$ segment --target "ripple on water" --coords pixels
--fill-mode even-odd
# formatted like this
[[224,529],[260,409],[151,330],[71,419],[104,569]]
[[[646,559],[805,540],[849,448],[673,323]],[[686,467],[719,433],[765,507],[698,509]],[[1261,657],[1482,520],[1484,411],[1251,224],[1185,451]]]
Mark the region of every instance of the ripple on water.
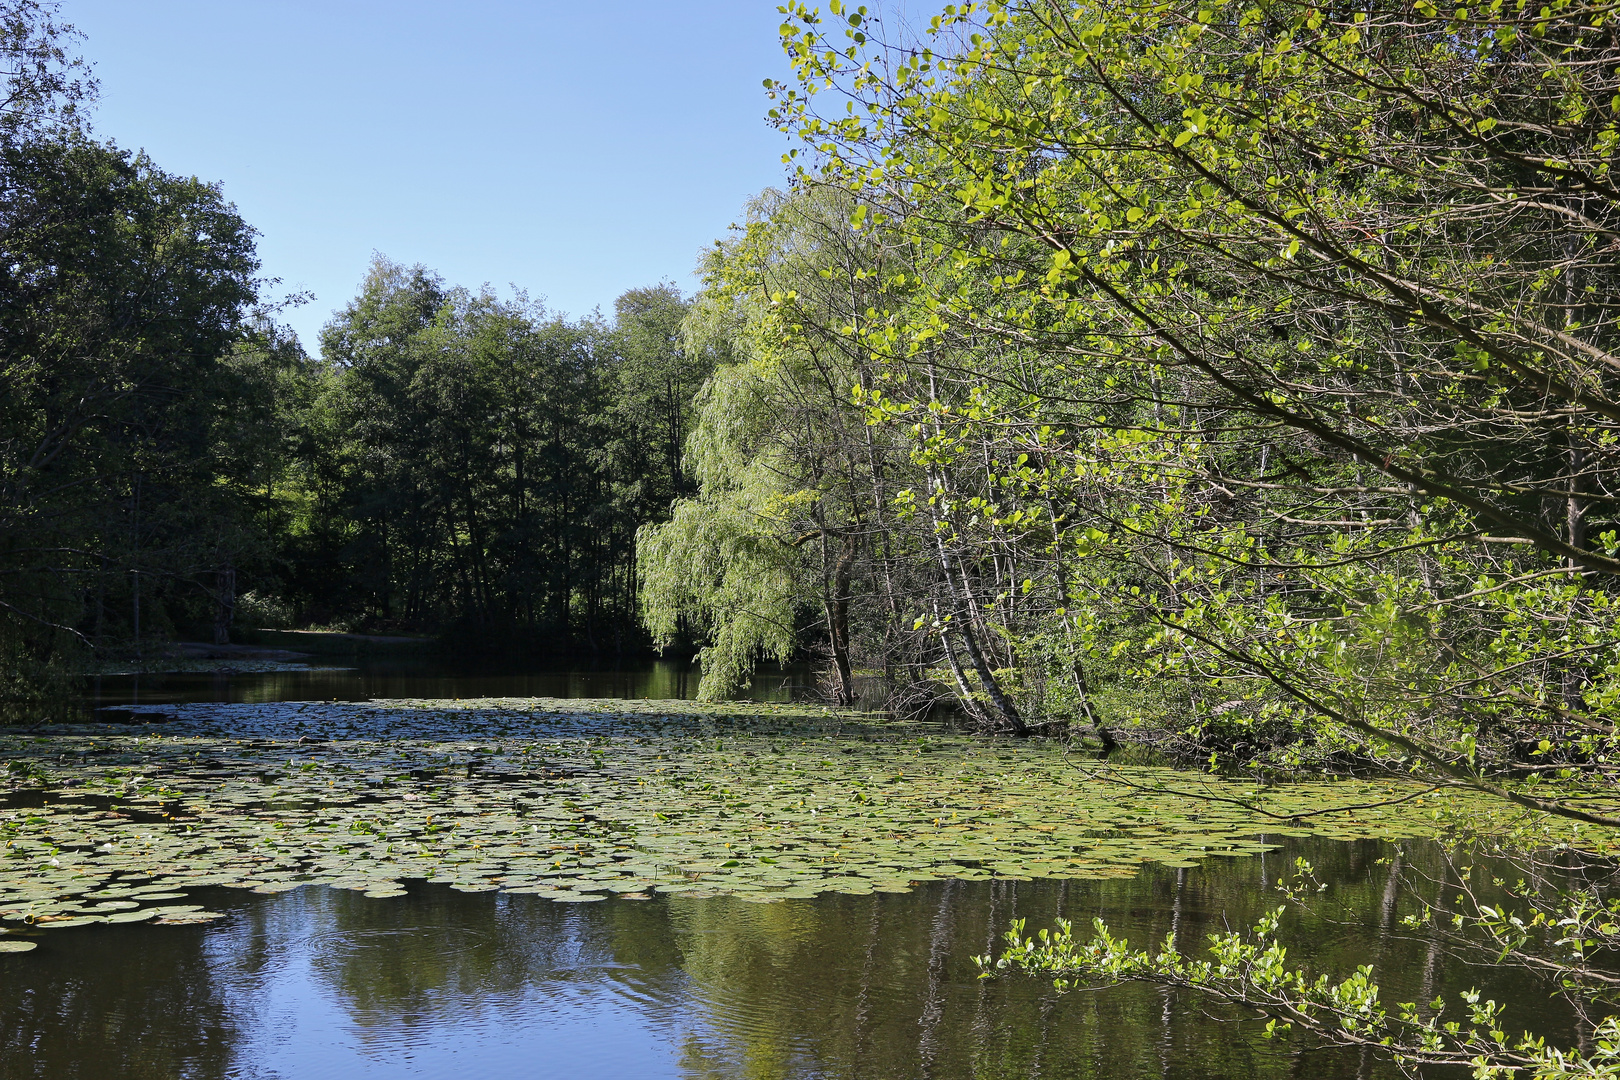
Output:
[[312,934],[306,940],[306,945],[315,956],[351,953],[376,949],[394,950],[408,944],[413,956],[435,955],[445,957],[463,954],[488,943],[488,936],[474,929],[440,925],[328,930]]

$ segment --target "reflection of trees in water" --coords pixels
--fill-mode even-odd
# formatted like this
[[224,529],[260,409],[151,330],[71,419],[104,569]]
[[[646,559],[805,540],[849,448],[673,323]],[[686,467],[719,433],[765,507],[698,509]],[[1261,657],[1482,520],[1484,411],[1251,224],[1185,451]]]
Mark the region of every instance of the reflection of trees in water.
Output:
[[1173,929],[1193,952],[1208,932],[1249,923],[1281,899],[1258,885],[1305,855],[1332,886],[1315,915],[1300,916],[1289,939],[1313,951],[1292,957],[1331,973],[1375,962],[1389,1000],[1417,1000],[1473,983],[1517,1009],[1547,1008],[1544,992],[1499,985],[1399,927],[1408,899],[1391,882],[1428,876],[1439,890],[1450,865],[1431,845],[1292,841],[1266,859],[1211,859],[1195,871],[1149,867],[1138,877],[1108,882],[938,882],[913,892],[760,905],[729,899],[559,904],[535,897],[420,888],[409,899],[373,899],[338,890],[308,889],[250,905],[229,923],[203,928],[126,927],[58,932],[37,953],[8,959],[6,968],[28,974],[0,981],[0,1077],[216,1078],[245,1063],[231,1052],[253,1040],[257,993],[273,983],[278,965],[303,965],[367,1044],[406,1025],[425,1043],[474,1014],[505,1014],[544,1033],[545,1015],[578,1003],[587,1011],[614,993],[678,1046],[682,1071],[693,1080],[1064,1077],[1094,1080],[1385,1076],[1385,1066],[1355,1056],[1302,1053],[1194,1000],[1137,985],[1058,997],[1047,984],[1025,979],[979,981],[971,957],[997,951],[1010,919],[1024,916],[1035,931],[1061,913],[1083,927],[1098,915],[1139,945],[1154,945]]
[[[971,961],[1003,927],[1013,911],[1048,911],[1063,886],[1046,883],[967,883],[957,881],[907,894],[825,898],[814,905],[674,902],[671,921],[685,956],[684,967],[710,1018],[703,1033],[688,1039],[683,1056],[684,1070],[693,1078],[822,1076],[877,1077],[1029,1076],[1038,1062],[1043,1075],[1091,1075],[1075,1070],[1088,1049],[1091,1025],[1077,1020],[1085,1002],[1055,999],[1048,989],[1028,983],[980,983]],[[1109,1032],[1108,1053],[1129,1058],[1132,1035]]]
[[202,927],[92,927],[49,932],[36,952],[6,958],[0,969],[0,1076],[8,1080],[72,1078],[134,1080],[202,1080],[225,1076],[237,1033],[213,975]]
[[[692,663],[670,660],[636,660],[597,668],[575,667],[546,671],[469,671],[429,656],[406,651],[401,658],[382,653],[372,656],[335,658],[346,666],[263,672],[175,673],[96,677],[88,692],[92,704],[120,705],[207,701],[259,703],[387,698],[440,698],[522,697],[688,699],[695,696],[701,668]],[[787,701],[793,699],[793,688],[814,682],[811,666],[762,664],[748,696],[759,701]],[[274,643],[295,649],[299,643],[277,638]]]
[[[1476,981],[1478,973],[1438,969],[1426,943],[1392,932],[1397,913],[1389,902],[1390,848],[1381,844],[1294,841],[1267,859],[1212,859],[1195,871],[1149,867],[1137,878],[1099,882],[959,882],[931,884],[914,892],[763,905],[720,899],[565,905],[519,895],[465,894],[431,886],[405,902],[324,890],[301,893],[304,910],[280,909],[276,917],[322,928],[311,946],[312,967],[363,1032],[415,1019],[438,1024],[475,1011],[510,1007],[529,1017],[549,999],[616,983],[642,1002],[645,1016],[677,1040],[683,1072],[696,1080],[817,1076],[858,1078],[1059,1076],[1119,1080],[1130,1077],[1187,1078],[1380,1075],[1367,1061],[1308,1053],[1260,1037],[1258,1025],[1234,1026],[1232,1014],[1206,1013],[1201,1003],[1136,985],[1058,997],[1046,984],[1018,979],[981,982],[970,957],[996,951],[1011,918],[1027,917],[1033,930],[1060,913],[1083,925],[1099,914],[1137,943],[1157,943],[1174,929],[1185,946],[1196,946],[1208,932],[1249,922],[1280,899],[1258,886],[1304,853],[1334,886],[1331,903],[1297,935],[1326,971],[1376,959],[1393,993],[1406,989],[1387,973],[1405,971],[1430,984]],[[1423,845],[1408,845],[1399,857],[1403,866],[1425,858]]]
[[[1147,1077],[1196,1079],[1391,1076],[1385,1066],[1351,1055],[1329,1055],[1262,1038],[1259,1024],[1234,1025],[1237,1014],[1208,1010],[1205,1003],[1138,985],[1058,996],[1046,984],[1022,978],[980,982],[970,957],[998,950],[1010,918],[1026,916],[1033,931],[1062,913],[1084,927],[1096,915],[1139,944],[1157,944],[1174,928],[1185,947],[1197,947],[1208,933],[1249,922],[1281,901],[1276,893],[1255,888],[1262,869],[1257,859],[1211,859],[1195,871],[1149,867],[1138,878],[1100,882],[941,883],[908,894],[825,898],[814,904],[757,906],[735,901],[672,901],[669,921],[706,1021],[683,1042],[682,1067],[695,1080],[816,1076],[847,1078],[1056,1076],[1105,1080]],[[1313,951],[1307,958],[1329,972],[1376,961],[1392,999],[1407,1000],[1423,979],[1428,943],[1400,935],[1387,898],[1392,848],[1381,844],[1292,841],[1267,861],[1274,874],[1303,853],[1334,887],[1321,913],[1305,919],[1294,939]],[[1481,982],[1481,972],[1457,968],[1438,977],[1453,986]],[[1432,858],[1436,853],[1424,845],[1404,845],[1401,860]]]
[[429,886],[408,899],[371,899],[338,890],[311,891],[311,922],[325,928],[310,944],[311,967],[362,1030],[415,1021],[447,1022],[459,1015],[491,1009],[542,1007],[545,996],[566,998],[572,989],[589,990],[605,982],[625,982],[641,998],[662,996],[671,968],[657,956],[668,935],[660,917],[637,918],[648,905],[617,904],[608,912],[546,901],[531,896],[460,892]]

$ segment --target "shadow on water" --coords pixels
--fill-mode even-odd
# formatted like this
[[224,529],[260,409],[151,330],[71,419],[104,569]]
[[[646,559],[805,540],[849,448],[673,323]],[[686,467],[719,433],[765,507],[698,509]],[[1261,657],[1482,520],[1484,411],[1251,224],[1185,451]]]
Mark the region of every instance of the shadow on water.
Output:
[[36,952],[0,958],[0,1077],[41,1078],[302,1080],[325,1077],[672,1077],[713,1080],[1069,1077],[1213,1080],[1390,1076],[1385,1065],[1263,1039],[1259,1026],[1172,993],[1134,985],[1060,995],[1032,980],[979,981],[971,957],[995,950],[1011,918],[1028,917],[1032,930],[1063,914],[1082,926],[1098,915],[1140,944],[1174,933],[1189,948],[1209,932],[1249,922],[1281,901],[1266,885],[1303,854],[1330,884],[1324,913],[1285,920],[1293,958],[1339,974],[1374,962],[1389,1000],[1423,1000],[1473,985],[1513,1005],[1512,1021],[1567,1031],[1541,987],[1511,984],[1500,971],[1463,968],[1426,942],[1398,930],[1406,905],[1392,887],[1397,870],[1441,866],[1432,844],[1288,840],[1266,856],[1212,860],[1194,869],[1149,868],[1125,880],[935,882],[905,894],[835,895],[767,904],[675,897],[568,904],[528,895],[462,892],[416,883],[405,897],[384,900],[321,887],[262,897],[223,889],[201,901],[231,917],[198,927],[108,926],[42,933]]
[[[696,697],[701,670],[694,664],[675,661],[652,661],[608,667],[529,670],[472,666],[410,658],[398,660],[362,659],[349,666],[292,667],[285,670],[157,673],[90,677],[85,688],[88,707],[150,705],[189,702],[260,703],[287,701],[354,701],[411,698],[423,699],[528,697],[692,700]],[[814,693],[815,675],[807,665],[762,667],[746,696],[753,701],[776,702],[805,699]]]

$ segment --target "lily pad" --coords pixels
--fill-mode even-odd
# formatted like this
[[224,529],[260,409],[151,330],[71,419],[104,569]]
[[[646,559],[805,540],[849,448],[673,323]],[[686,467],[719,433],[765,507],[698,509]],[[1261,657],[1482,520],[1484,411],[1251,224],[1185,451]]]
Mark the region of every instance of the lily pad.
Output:
[[89,915],[45,917],[35,920],[33,925],[53,929],[63,929],[87,925],[107,923],[109,916]]
[[146,910],[121,912],[107,916],[104,920],[109,924],[119,924],[139,922],[154,918],[159,914],[154,910]]
[[215,921],[226,917],[225,913],[202,911],[181,914],[167,915],[154,921],[159,925],[189,925],[200,924]]
[[[273,894],[314,882],[382,898],[402,896],[406,879],[428,879],[468,892],[504,891],[592,900],[608,895],[731,895],[762,900],[829,893],[906,892],[916,882],[954,878],[1105,878],[1135,874],[1144,860],[1183,868],[1211,855],[1241,859],[1269,850],[1278,835],[1421,836],[1436,830],[1421,802],[1284,823],[1290,813],[1364,804],[1411,791],[1394,783],[1361,780],[1266,787],[1143,767],[1114,767],[1100,780],[1055,745],[1036,740],[996,744],[935,728],[794,705],[522,699],[155,706],[169,718],[158,740],[106,725],[86,725],[41,737],[0,732],[0,758],[39,762],[54,786],[73,781],[69,794],[115,791],[129,817],[108,819],[91,800],[50,797],[43,809],[0,808],[10,858],[0,859],[0,919],[58,925],[200,917],[186,890],[222,885]],[[1213,803],[1175,793],[1180,786],[1239,800]]]

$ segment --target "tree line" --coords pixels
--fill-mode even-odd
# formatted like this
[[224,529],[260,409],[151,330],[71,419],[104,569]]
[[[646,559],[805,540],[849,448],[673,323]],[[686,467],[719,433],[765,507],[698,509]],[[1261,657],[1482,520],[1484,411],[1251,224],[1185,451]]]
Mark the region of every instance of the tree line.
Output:
[[684,490],[680,458],[694,394],[712,364],[705,354],[686,351],[678,333],[688,303],[672,285],[631,290],[618,297],[613,318],[565,319],[528,300],[447,287],[436,275],[378,258],[355,299],[322,330],[321,355],[286,426],[287,446],[263,493],[277,547],[269,567],[271,596],[295,609],[298,620],[506,637],[617,652],[646,648],[636,620],[635,533]]
[[21,716],[60,696],[61,677],[105,661],[147,657],[174,637],[225,643],[236,629],[272,624],[459,635],[469,640],[568,649],[644,651],[648,641],[636,618],[635,532],[687,489],[680,462],[695,395],[714,359],[686,347],[678,332],[690,302],[668,283],[624,292],[611,314],[568,319],[527,298],[452,287],[428,270],[376,258],[357,296],[330,319],[313,357],[278,320],[285,307],[261,273],[254,233],[217,185],[170,173],[146,156],[93,137],[86,123],[97,90],[53,4],[10,0],[0,6],[0,47],[8,96],[0,106],[0,519],[0,697]]

